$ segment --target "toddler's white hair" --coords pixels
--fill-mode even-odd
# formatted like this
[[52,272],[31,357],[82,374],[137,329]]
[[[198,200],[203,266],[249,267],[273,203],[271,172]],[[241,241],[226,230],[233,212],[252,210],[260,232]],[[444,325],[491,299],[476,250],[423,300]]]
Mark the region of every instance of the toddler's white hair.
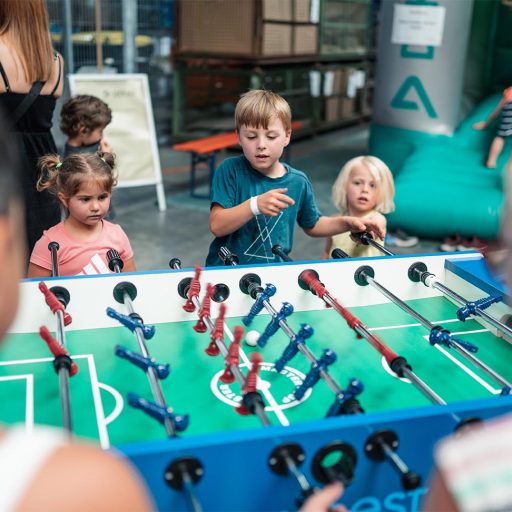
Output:
[[347,186],[353,169],[359,164],[365,166],[369,171],[375,180],[377,187],[377,201],[376,210],[384,215],[395,210],[394,200],[395,188],[392,173],[386,164],[378,158],[373,156],[366,155],[356,157],[345,163],[332,187],[332,202],[342,215],[348,213],[347,194]]

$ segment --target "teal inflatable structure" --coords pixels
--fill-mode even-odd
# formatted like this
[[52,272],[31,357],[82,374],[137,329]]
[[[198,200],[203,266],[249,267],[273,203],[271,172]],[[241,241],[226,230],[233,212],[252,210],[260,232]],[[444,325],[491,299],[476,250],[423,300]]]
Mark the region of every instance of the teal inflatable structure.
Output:
[[511,152],[510,142],[506,144],[495,169],[486,169],[485,164],[488,151],[496,130],[497,120],[483,131],[474,130],[472,126],[475,122],[486,119],[495,108],[502,97],[499,93],[486,99],[466,117],[452,136],[435,135],[373,124],[371,129],[370,152],[382,159],[389,165],[394,175],[396,190],[395,201],[397,210],[388,216],[389,228],[401,228],[410,233],[425,237],[440,238],[456,233],[465,236],[474,235],[484,239],[496,238],[499,230],[501,211],[504,198],[503,191],[504,169]]

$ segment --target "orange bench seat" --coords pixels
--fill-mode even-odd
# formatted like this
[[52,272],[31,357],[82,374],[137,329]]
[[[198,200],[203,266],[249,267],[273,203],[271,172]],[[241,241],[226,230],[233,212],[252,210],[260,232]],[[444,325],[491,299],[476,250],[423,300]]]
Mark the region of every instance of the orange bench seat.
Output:
[[[224,133],[175,144],[171,147],[174,151],[191,152],[190,192],[192,197],[210,198],[211,194],[211,185],[216,165],[216,155],[219,151],[239,145],[236,131]],[[195,190],[196,186],[196,165],[200,163],[207,163],[209,172],[209,192],[205,195],[198,194]],[[304,124],[300,121],[292,121],[292,130],[300,129]]]

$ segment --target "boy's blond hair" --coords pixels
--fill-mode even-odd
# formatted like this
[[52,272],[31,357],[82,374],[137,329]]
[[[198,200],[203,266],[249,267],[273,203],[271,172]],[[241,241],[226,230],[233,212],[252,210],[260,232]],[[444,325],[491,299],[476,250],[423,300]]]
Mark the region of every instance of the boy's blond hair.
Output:
[[341,214],[345,214],[348,212],[347,195],[347,187],[352,171],[356,165],[360,164],[367,168],[376,182],[378,195],[377,204],[375,209],[382,214],[387,214],[395,210],[394,199],[395,190],[393,176],[387,165],[383,161],[376,157],[372,156],[359,156],[348,161],[342,168],[332,188],[332,201]]
[[252,90],[242,95],[236,106],[235,113],[235,121],[237,133],[242,126],[262,127],[266,130],[271,119],[275,117],[279,119],[282,123],[286,132],[291,131],[291,110],[289,105],[285,99],[278,95],[268,90]]

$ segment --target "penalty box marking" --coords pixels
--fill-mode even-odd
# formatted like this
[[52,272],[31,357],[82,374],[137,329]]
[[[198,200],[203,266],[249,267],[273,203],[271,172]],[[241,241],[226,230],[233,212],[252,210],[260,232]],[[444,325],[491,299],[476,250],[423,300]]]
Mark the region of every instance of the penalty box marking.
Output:
[[[437,344],[436,343],[435,348],[452,361],[483,387],[496,396],[501,393],[501,389],[497,389],[486,382],[463,363],[442,347]],[[404,324],[389,326],[370,328],[367,330],[372,331],[377,331],[395,329],[405,329],[405,328],[422,326],[422,323],[413,323],[409,324]],[[494,335],[490,330],[483,328],[480,329],[454,332],[450,333],[455,336],[488,332]],[[435,325],[450,323],[461,322],[457,319],[451,319],[447,320],[441,320],[430,322]],[[424,335],[423,338],[428,342],[429,335]],[[390,370],[388,373],[397,378]],[[408,379],[400,379],[400,380],[408,382]]]
[[34,424],[34,381],[33,374],[19,374],[21,375],[12,376],[0,377],[0,382],[9,381],[21,380],[25,380],[25,386],[26,390],[25,395],[25,429],[28,435],[33,432]]
[[[82,359],[86,360],[88,364],[91,387],[94,405],[99,438],[101,447],[104,449],[110,448],[110,442],[107,429],[107,425],[114,421],[123,409],[123,399],[121,395],[117,390],[110,386],[99,382],[98,376],[93,354],[83,354],[81,355],[73,355],[71,359],[76,360]],[[6,377],[0,377],[0,380],[12,380],[16,378],[29,377],[33,380],[30,388],[31,397],[27,396],[26,400],[31,402],[31,411],[26,413],[26,418],[27,430],[33,427],[34,417],[34,409],[33,374]],[[113,396],[115,403],[113,411],[106,418],[101,399],[100,388],[108,392]],[[18,365],[25,364],[33,364],[53,362],[54,358],[35,358],[31,359],[4,361],[0,362],[0,366]],[[27,425],[27,418],[31,418],[32,426]]]
[[[482,386],[493,394],[498,395],[501,393],[501,389],[495,388],[489,384],[480,377],[469,368],[461,361],[455,357],[447,350],[443,347],[436,344],[435,347],[442,353],[451,360],[464,371]],[[486,329],[477,329],[479,330],[466,331],[462,331],[451,333],[455,336],[467,334],[472,334],[486,332],[491,332]],[[428,336],[424,336],[424,338],[428,340]]]

